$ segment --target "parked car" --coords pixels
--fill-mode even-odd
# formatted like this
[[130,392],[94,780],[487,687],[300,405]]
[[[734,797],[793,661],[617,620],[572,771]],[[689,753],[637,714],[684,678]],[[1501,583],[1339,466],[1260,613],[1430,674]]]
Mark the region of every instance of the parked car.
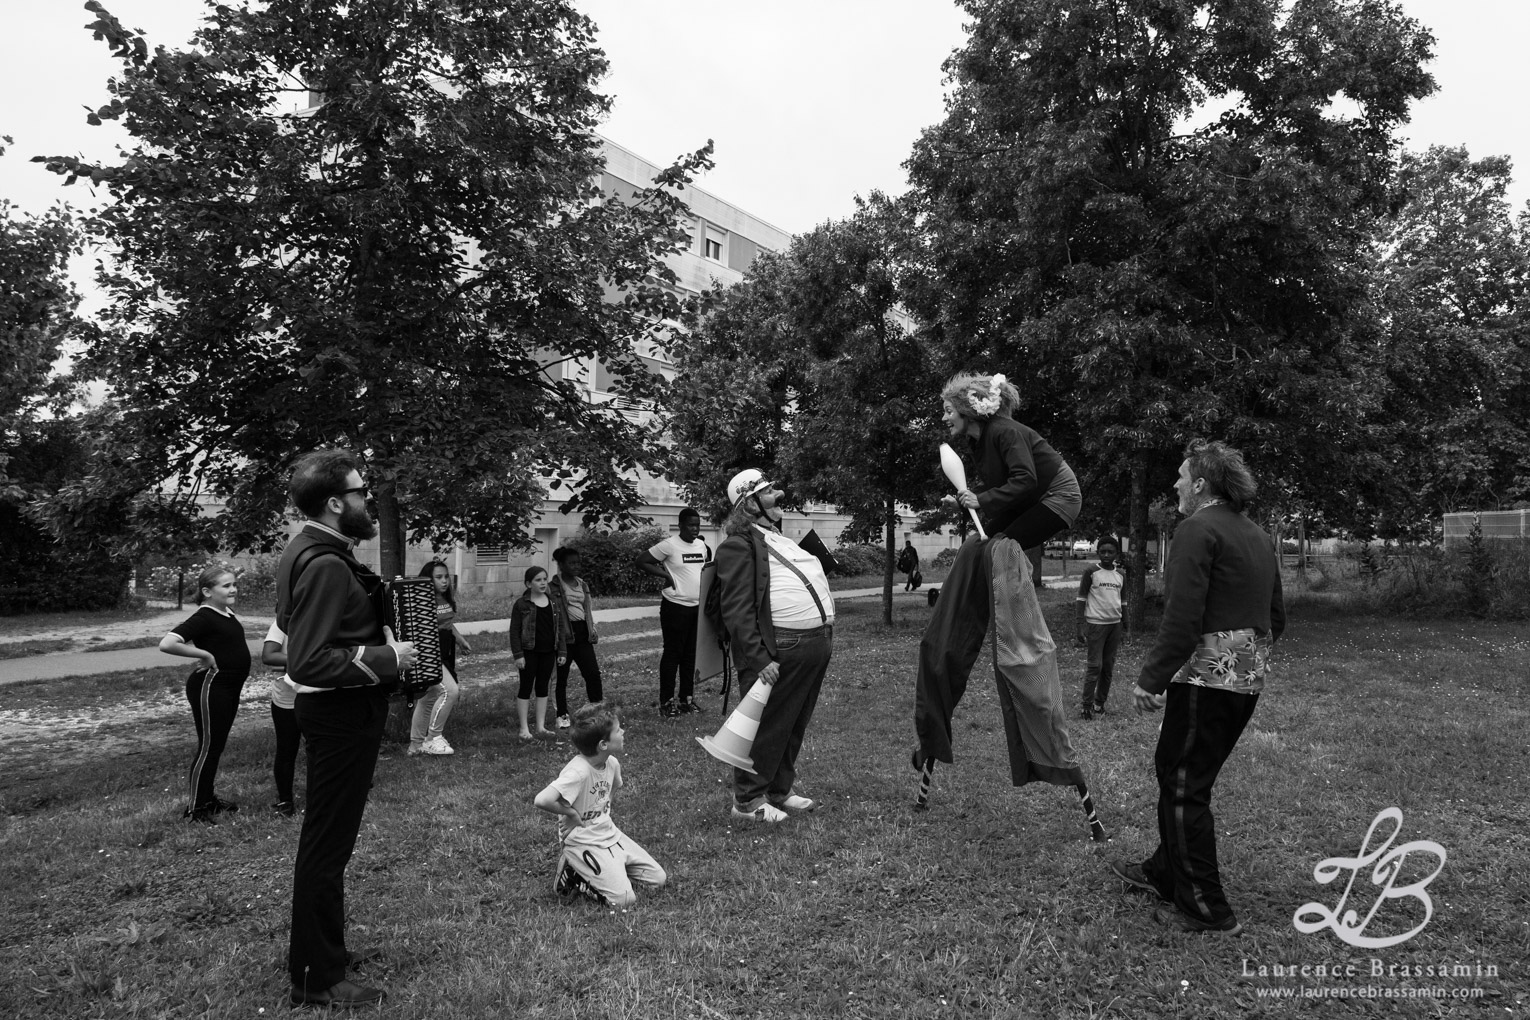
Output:
[[1086,539],[1075,539],[1072,544],[1070,551],[1073,556],[1086,556],[1093,555],[1095,548],[1095,543]]

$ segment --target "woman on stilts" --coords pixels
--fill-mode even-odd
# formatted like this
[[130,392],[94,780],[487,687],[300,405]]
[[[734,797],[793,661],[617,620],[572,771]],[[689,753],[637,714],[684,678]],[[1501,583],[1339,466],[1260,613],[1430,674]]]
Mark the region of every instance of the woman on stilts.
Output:
[[1067,732],[1055,648],[1036,595],[1031,565],[1024,551],[1073,526],[1082,502],[1077,479],[1065,460],[1039,434],[1014,419],[1019,391],[1001,375],[962,374],[951,379],[942,390],[943,420],[953,439],[968,441],[976,468],[976,488],[959,491],[957,501],[981,520],[986,538],[971,537],[959,551],[921,643],[915,722],[919,743],[911,760],[921,776],[917,808],[926,804],[935,760],[951,763],[951,718],[992,624],[994,666],[1004,720],[1014,786],[1040,781],[1076,787],[1094,840],[1106,839]]

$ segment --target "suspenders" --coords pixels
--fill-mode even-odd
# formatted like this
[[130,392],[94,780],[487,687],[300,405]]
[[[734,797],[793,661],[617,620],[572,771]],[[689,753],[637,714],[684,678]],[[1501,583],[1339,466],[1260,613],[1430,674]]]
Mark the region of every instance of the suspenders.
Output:
[[781,563],[801,580],[819,612],[823,624],[827,624],[827,616],[820,598],[812,584],[801,571],[776,549],[762,536],[762,541],[765,541],[767,552]]

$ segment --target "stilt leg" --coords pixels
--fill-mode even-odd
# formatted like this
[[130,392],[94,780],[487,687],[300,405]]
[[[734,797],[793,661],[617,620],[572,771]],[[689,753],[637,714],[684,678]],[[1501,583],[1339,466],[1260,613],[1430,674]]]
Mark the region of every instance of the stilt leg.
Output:
[[1110,838],[1099,819],[1090,793],[1086,783],[1075,784],[1075,788],[1088,821],[1091,837],[1094,842],[1106,842]]
[[914,807],[916,811],[927,810],[932,783],[933,771],[935,764],[935,759],[931,757],[925,759],[920,770],[920,776],[918,790]]

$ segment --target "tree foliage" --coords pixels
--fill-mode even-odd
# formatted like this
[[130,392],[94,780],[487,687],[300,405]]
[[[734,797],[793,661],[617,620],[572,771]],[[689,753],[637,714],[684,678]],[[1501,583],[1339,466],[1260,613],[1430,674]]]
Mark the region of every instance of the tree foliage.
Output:
[[1505,156],[1472,160],[1464,148],[1434,147],[1422,154],[1406,154],[1397,175],[1397,211],[1379,224],[1375,285],[1377,302],[1386,312],[1386,326],[1376,358],[1386,379],[1383,413],[1377,417],[1384,445],[1391,451],[1385,500],[1379,507],[1382,533],[1390,537],[1426,534],[1444,512],[1466,509],[1497,509],[1530,495],[1530,310],[1525,302],[1530,279],[1530,208],[1515,219],[1506,197],[1512,169]]
[[1243,445],[1267,479],[1299,483],[1341,514],[1361,482],[1353,456],[1376,395],[1357,355],[1373,333],[1364,260],[1368,224],[1386,206],[1397,124],[1434,83],[1423,69],[1433,38],[1389,3],[1336,0],[967,0],[971,38],[946,64],[951,87],[946,119],[923,134],[907,164],[929,249],[932,282],[915,308],[956,360],[1020,380],[1028,418],[1051,408],[1057,428],[1039,426],[1084,474],[1128,494],[1139,584],[1148,505],[1159,484],[1152,471],[1176,465],[1183,440],[1200,433]]
[[59,530],[84,532],[111,501],[177,483],[153,508],[188,518],[207,496],[226,506],[216,525],[229,546],[268,545],[284,505],[284,470],[301,451],[332,443],[363,450],[378,503],[385,570],[399,569],[402,539],[520,544],[547,488],[590,522],[627,520],[639,500],[630,469],[651,464],[652,430],[642,417],[590,402],[560,368],[569,358],[603,361],[629,399],[650,400],[661,383],[637,353],[679,309],[661,258],[678,242],[679,190],[709,150],[684,159],[631,201],[603,201],[601,144],[592,131],[610,102],[594,90],[607,66],[590,22],[569,3],[504,0],[425,5],[404,0],[273,0],[257,6],[211,5],[189,49],[154,48],[92,0],[92,29],[122,65],[92,123],[117,119],[134,141],[111,163],[57,155],[45,161],[68,182],[86,178],[111,197],[93,226],[112,252],[98,279],[111,298],[106,324],[81,367],[108,380],[121,408],[90,480],[63,493],[53,509]]

